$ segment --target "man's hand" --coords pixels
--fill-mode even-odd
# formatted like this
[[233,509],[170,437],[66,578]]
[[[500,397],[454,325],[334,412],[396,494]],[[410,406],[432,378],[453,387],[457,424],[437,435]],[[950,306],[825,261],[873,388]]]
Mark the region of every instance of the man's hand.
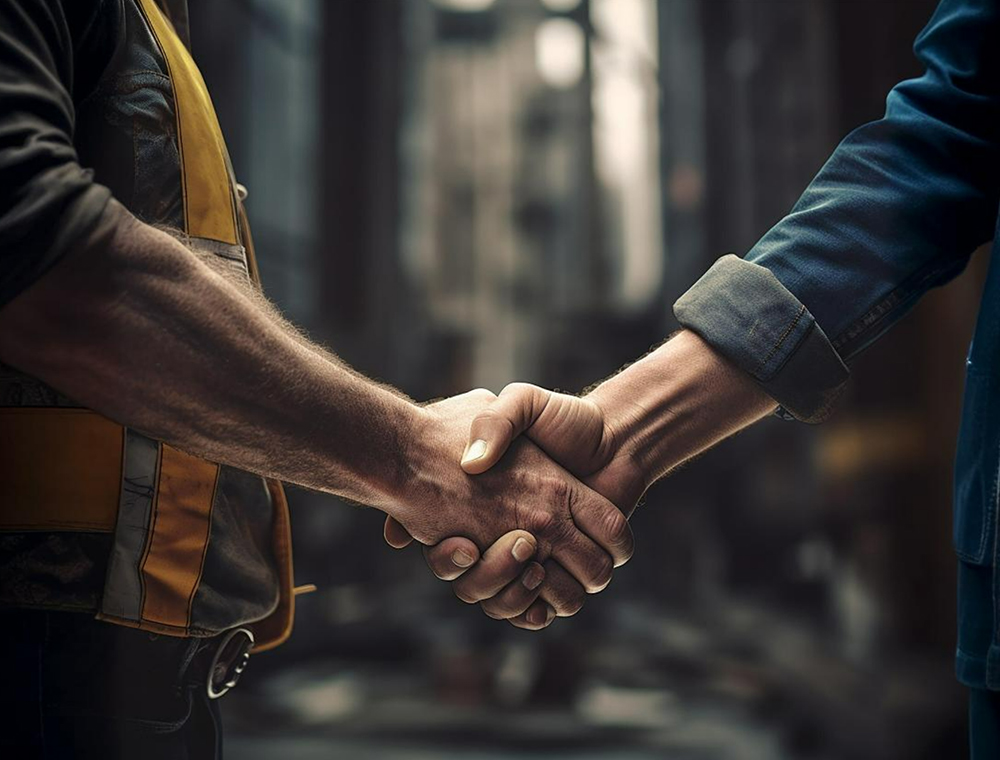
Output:
[[[495,399],[488,391],[473,391],[424,408],[421,421],[411,429],[404,444],[407,472],[398,480],[406,485],[398,495],[399,506],[384,510],[421,543],[434,544],[449,536],[461,536],[484,548],[514,528],[529,532],[536,542],[534,555],[540,563],[553,558],[546,575],[563,574],[592,594],[607,586],[614,567],[626,561],[632,552],[632,535],[626,519],[614,504],[581,483],[527,440],[514,441],[505,459],[489,472],[471,478],[458,464],[467,443],[467,434],[473,419]],[[476,569],[456,587],[457,592],[470,603],[503,591],[512,578],[499,585],[491,583],[488,574]],[[446,541],[439,550],[454,570],[455,545]],[[512,592],[499,595],[522,605],[522,597]],[[387,527],[387,538],[392,543],[393,527]],[[516,537],[510,551],[518,547]],[[474,555],[469,546],[465,554]]]

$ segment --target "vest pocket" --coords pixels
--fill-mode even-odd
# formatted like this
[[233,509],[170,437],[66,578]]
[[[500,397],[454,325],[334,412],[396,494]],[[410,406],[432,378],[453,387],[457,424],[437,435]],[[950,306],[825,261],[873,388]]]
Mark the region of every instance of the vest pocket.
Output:
[[956,457],[954,505],[953,541],[956,552],[963,561],[978,565],[989,565],[993,562],[998,498],[998,475],[1000,471],[1000,436],[996,416],[1000,381],[994,374],[980,374],[970,364],[966,380],[961,427]]

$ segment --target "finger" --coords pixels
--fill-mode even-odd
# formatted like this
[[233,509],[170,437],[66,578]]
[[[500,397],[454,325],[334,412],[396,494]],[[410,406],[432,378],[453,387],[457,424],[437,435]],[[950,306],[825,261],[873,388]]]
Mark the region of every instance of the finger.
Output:
[[544,409],[550,394],[547,390],[526,383],[513,383],[505,388],[497,398],[475,417],[470,427],[469,442],[461,462],[462,469],[469,474],[478,474],[488,470],[499,461],[513,440],[533,425]]
[[587,594],[584,588],[557,562],[550,560],[543,564],[546,571],[546,577],[540,589],[539,601],[545,601],[557,617],[570,617],[578,613],[585,603]]
[[545,577],[545,569],[536,562],[529,562],[519,578],[511,582],[501,591],[493,597],[482,601],[481,606],[486,615],[495,619],[508,619],[524,613],[538,597]]
[[572,521],[566,520],[569,526],[559,531],[559,535],[552,539],[551,556],[589,593],[598,593],[610,583],[614,568],[614,560],[607,552],[574,525]]
[[574,489],[570,509],[575,525],[611,556],[615,568],[627,563],[634,551],[634,536],[627,518],[614,504],[590,489]]
[[539,599],[531,605],[527,611],[521,615],[507,620],[511,625],[525,630],[536,631],[541,630],[547,627],[555,620],[556,616],[555,611],[547,604],[543,600]]
[[401,549],[412,543],[413,539],[408,532],[400,523],[390,516],[387,516],[384,525],[384,538],[387,543],[394,548]]
[[479,550],[475,543],[465,537],[449,537],[434,546],[424,548],[425,559],[432,572],[441,580],[451,581],[460,577],[479,560],[480,556]]
[[454,584],[454,593],[461,599],[469,603],[475,603],[494,596],[520,576],[526,564],[537,552],[537,542],[533,535],[523,530],[514,530],[502,536],[484,552],[481,560]]
[[544,565],[546,577],[540,589],[539,598],[522,614],[510,619],[509,622],[516,627],[528,630],[539,630],[550,625],[555,617],[569,617],[575,615],[584,605],[586,593],[583,587],[563,568],[555,561],[549,560]]

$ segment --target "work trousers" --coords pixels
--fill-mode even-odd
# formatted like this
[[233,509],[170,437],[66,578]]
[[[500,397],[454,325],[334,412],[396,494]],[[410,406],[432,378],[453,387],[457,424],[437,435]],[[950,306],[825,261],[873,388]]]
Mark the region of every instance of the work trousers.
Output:
[[222,734],[218,700],[209,700],[205,689],[206,671],[205,659],[213,640],[166,637],[97,621],[87,614],[15,610],[0,613],[0,710],[3,725],[0,734],[0,757],[24,760],[215,760],[221,758]]

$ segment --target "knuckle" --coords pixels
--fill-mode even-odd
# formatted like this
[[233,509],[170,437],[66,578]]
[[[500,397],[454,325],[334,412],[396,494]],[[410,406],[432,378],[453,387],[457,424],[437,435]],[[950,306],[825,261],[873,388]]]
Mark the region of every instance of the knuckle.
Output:
[[527,518],[530,533],[536,536],[550,536],[557,530],[558,522],[554,514],[550,512],[541,510],[534,510]]
[[557,503],[568,507],[571,501],[572,495],[572,489],[570,485],[565,479],[559,478],[554,478],[549,480],[549,488],[552,497]]
[[563,478],[546,476],[537,485],[539,493],[544,501],[550,508],[555,507],[567,515],[571,513],[570,507],[573,499],[573,490],[570,484]]
[[492,431],[493,435],[499,435],[503,441],[514,436],[515,429],[514,422],[508,415],[493,407],[489,406],[479,412],[475,420],[476,426],[485,426]]
[[509,421],[506,416],[496,409],[492,407],[487,407],[478,413],[477,419],[481,421],[496,422],[504,423],[510,425]]
[[632,531],[629,522],[622,512],[616,509],[608,509],[603,518],[603,528],[606,536],[610,543],[623,555],[626,560],[631,556],[633,541]]
[[532,386],[526,382],[515,381],[505,386],[501,391],[501,395],[513,395],[517,394],[519,395],[530,391]]
[[476,388],[469,392],[469,396],[476,400],[483,401],[491,401],[496,398],[495,394],[489,390],[484,388]]

